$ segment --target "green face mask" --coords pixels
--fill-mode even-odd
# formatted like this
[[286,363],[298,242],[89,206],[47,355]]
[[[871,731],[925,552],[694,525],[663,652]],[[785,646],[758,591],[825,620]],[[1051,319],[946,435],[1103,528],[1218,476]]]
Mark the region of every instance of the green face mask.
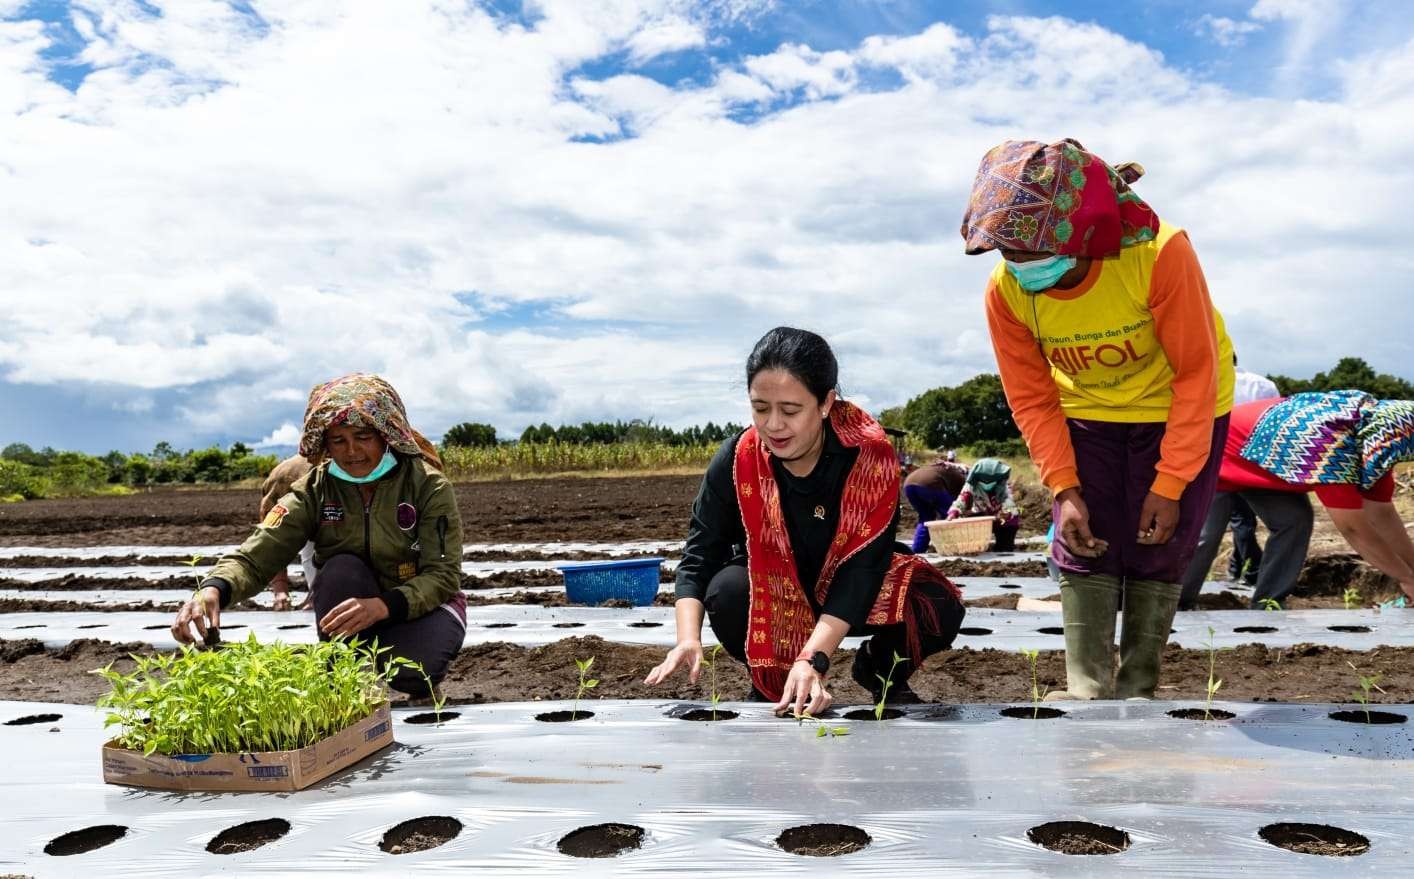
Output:
[[331,458],[328,470],[330,474],[344,481],[356,484],[365,484],[375,481],[385,475],[396,466],[397,460],[390,449],[386,449],[383,457],[370,473],[362,477],[355,477],[349,474],[335,462]]

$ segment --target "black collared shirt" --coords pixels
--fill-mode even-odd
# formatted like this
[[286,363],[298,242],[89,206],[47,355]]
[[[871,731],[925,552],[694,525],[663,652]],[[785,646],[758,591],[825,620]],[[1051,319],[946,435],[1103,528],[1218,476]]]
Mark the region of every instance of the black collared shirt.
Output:
[[[858,449],[844,447],[826,420],[824,449],[815,467],[809,475],[797,478],[774,456],[770,462],[781,493],[782,508],[800,582],[816,615],[825,613],[847,621],[853,627],[862,626],[875,601],[892,559],[898,520],[897,507],[890,525],[875,539],[838,568],[823,605],[817,603],[814,588],[836,532],[841,501],[847,478],[858,456]],[[729,564],[745,564],[745,533],[733,480],[733,467],[739,436],[725,441],[710,463],[694,503],[685,550],[676,575],[676,597],[703,600],[711,578]]]

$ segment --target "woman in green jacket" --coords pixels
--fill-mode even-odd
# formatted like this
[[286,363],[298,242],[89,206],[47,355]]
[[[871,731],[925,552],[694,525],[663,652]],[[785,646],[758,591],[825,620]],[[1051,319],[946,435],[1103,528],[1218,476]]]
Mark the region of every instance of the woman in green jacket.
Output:
[[[190,643],[219,626],[221,609],[260,592],[276,573],[285,569],[308,540],[314,543],[319,586],[314,599],[320,639],[357,636],[419,663],[435,686],[465,639],[466,601],[461,589],[462,530],[453,488],[441,472],[435,448],[409,425],[401,397],[377,375],[352,374],[315,387],[309,399],[299,451],[314,468],[274,505],[240,549],[218,561],[196,595],[179,610],[171,632],[179,642]],[[402,671],[392,681],[394,688],[415,696],[430,696],[421,673]]]

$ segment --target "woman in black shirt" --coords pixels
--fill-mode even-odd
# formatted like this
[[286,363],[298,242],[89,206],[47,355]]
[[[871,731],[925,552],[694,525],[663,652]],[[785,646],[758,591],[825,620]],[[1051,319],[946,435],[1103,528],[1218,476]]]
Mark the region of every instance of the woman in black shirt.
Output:
[[645,680],[655,685],[684,665],[695,682],[703,657],[701,629],[705,614],[726,652],[749,666],[754,697],[776,701],[776,711],[822,713],[834,700],[825,685],[830,656],[847,634],[874,634],[857,653],[851,676],[878,698],[895,652],[907,658],[894,673],[890,701],[917,701],[905,681],[926,656],[951,646],[964,611],[957,589],[922,559],[896,550],[899,478],[892,447],[880,426],[868,414],[837,396],[837,363],[826,341],[812,332],[781,327],[762,337],[748,359],[746,372],[754,426],[724,444],[710,464],[694,504],[685,553],[677,573],[677,644]]

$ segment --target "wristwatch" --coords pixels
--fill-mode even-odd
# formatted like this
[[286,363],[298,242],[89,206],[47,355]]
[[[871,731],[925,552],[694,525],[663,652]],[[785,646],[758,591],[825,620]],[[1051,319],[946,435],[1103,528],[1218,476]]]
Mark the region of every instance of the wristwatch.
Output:
[[795,662],[808,662],[818,674],[823,675],[827,673],[830,667],[830,660],[827,654],[821,651],[810,651],[806,650],[796,657]]

